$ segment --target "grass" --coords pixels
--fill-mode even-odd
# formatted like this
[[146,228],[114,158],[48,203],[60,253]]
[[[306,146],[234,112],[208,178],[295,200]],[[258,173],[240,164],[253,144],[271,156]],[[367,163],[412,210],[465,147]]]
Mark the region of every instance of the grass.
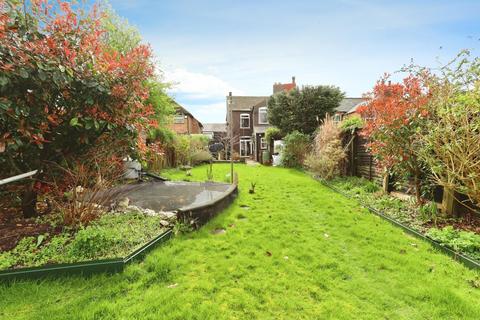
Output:
[[[236,165],[240,183],[240,195],[233,205],[198,231],[180,236],[154,251],[141,263],[131,265],[124,273],[111,276],[99,275],[86,279],[80,277],[0,285],[0,319],[354,319],[480,319],[480,273],[468,269],[435,250],[428,244],[412,237],[359,207],[356,203],[333,192],[299,171],[277,168]],[[193,169],[190,178],[183,172],[172,171],[167,174],[176,179],[206,180],[206,166]],[[214,166],[214,179],[222,181],[229,169],[228,164]],[[251,182],[256,182],[255,194],[247,193]],[[226,234],[213,234],[212,230],[224,227]]]

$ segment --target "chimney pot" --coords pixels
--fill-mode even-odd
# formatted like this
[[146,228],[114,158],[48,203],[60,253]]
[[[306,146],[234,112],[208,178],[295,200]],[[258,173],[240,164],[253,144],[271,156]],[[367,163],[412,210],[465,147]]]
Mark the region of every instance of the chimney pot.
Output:
[[292,76],[292,83],[295,84],[295,76]]

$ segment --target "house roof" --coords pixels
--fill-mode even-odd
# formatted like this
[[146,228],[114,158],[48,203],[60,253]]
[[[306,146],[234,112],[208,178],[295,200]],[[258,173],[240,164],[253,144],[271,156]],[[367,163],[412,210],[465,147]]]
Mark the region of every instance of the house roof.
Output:
[[365,101],[363,101],[357,104],[353,107],[347,112],[349,114],[357,112],[357,110],[360,106],[365,105],[366,105],[367,102]]
[[203,131],[206,132],[226,132],[226,123],[205,123],[203,127]]
[[258,104],[262,103],[263,102],[264,104],[269,97],[267,96],[227,96],[227,106],[228,110],[235,111],[248,111],[253,107]]
[[362,98],[344,98],[340,103],[340,104],[336,109],[335,111],[340,112],[348,112],[354,107],[359,104],[363,102],[365,100]]
[[173,100],[172,99],[176,113],[182,113],[187,115],[191,117],[196,120],[199,124],[199,126],[203,128],[203,124],[197,119],[186,109],[175,101]]

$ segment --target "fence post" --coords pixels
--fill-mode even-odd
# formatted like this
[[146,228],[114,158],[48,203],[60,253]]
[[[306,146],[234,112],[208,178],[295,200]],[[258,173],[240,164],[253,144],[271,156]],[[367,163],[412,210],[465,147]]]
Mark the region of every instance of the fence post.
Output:
[[443,214],[446,216],[454,216],[458,207],[458,202],[455,198],[455,191],[452,189],[448,187],[444,187],[443,189],[442,208]]

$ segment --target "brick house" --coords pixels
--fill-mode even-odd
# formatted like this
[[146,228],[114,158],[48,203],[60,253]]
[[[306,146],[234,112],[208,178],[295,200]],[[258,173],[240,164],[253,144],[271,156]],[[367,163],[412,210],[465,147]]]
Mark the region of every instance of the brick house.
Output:
[[[233,141],[233,151],[234,157],[246,158],[250,158],[256,161],[260,161],[263,151],[267,149],[267,144],[265,140],[265,132],[269,125],[267,115],[267,103],[269,96],[233,96],[231,91],[226,98],[227,108],[226,123],[227,121],[227,137]],[[275,83],[273,86],[273,93],[284,91],[288,91],[296,88],[295,77],[292,77],[292,82],[283,84],[281,83]]]
[[193,115],[180,105],[174,101],[175,107],[175,113],[173,123],[169,125],[170,129],[178,134],[201,134],[203,127],[202,123],[196,119]]
[[[227,127],[227,138],[233,142],[233,151],[234,157],[249,158],[256,161],[260,161],[262,157],[262,152],[268,148],[265,136],[266,129],[270,126],[268,122],[267,113],[267,102],[270,96],[235,96],[230,92],[226,99],[226,105],[227,113],[226,117]],[[344,98],[334,113],[334,119],[339,122],[350,110],[354,109],[363,102],[363,98]],[[294,76],[291,83],[275,83],[273,86],[273,94],[283,91],[289,91],[297,87]]]

